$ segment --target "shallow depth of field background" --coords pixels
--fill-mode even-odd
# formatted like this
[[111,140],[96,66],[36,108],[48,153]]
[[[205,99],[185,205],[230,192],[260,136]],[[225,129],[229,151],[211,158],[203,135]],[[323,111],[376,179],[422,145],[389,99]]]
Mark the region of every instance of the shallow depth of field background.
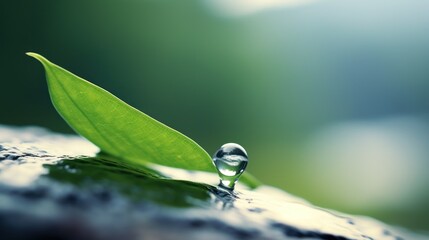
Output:
[[429,46],[429,1],[415,0],[318,0],[273,0],[269,1],[247,0],[161,0],[33,1],[16,1],[0,2],[0,101],[1,107],[0,124],[19,125],[37,125],[61,132],[72,132],[51,105],[41,65],[23,54],[28,50],[40,53],[52,61],[106,89],[135,107],[192,138],[211,154],[225,142],[237,142],[246,148],[251,159],[248,170],[265,183],[276,186],[321,206],[355,214],[369,215],[389,223],[417,230],[429,230]]

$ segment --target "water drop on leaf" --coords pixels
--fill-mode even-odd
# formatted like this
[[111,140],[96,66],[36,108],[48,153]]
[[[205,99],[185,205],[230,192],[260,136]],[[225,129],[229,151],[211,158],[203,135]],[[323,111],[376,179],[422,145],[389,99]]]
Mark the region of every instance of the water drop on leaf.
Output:
[[238,180],[241,175],[244,171],[248,163],[248,157],[246,152],[244,148],[238,144],[234,143],[229,143],[222,145],[220,149],[214,154],[213,158],[213,162],[217,170],[220,177],[220,182],[219,186],[230,190],[234,189],[235,184]]

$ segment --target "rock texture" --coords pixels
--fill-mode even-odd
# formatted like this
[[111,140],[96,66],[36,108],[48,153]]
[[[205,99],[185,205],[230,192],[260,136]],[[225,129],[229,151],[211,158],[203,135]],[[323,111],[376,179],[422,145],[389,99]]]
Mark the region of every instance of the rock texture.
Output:
[[107,156],[96,156],[98,149],[93,145],[80,137],[55,134],[40,128],[16,128],[0,126],[0,239],[313,239],[338,240],[357,239],[361,240],[380,239],[429,239],[427,236],[414,234],[393,228],[369,218],[351,216],[315,207],[303,200],[271,187],[260,187],[255,190],[249,190],[239,184],[233,193],[220,189],[214,184],[208,184],[217,177],[171,169],[172,176],[182,176],[182,181],[157,177],[156,173],[113,160]]

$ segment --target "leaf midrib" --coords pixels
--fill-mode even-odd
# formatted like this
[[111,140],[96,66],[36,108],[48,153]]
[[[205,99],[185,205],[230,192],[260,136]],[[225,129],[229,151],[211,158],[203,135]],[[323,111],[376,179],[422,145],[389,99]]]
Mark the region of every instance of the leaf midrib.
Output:
[[[98,129],[97,125],[93,123],[93,122],[87,115],[78,105],[70,95],[68,91],[66,89],[61,82],[62,81],[57,81],[59,85],[63,90],[65,92],[67,96],[73,104],[82,114],[94,128],[101,137],[109,144],[111,148],[116,149],[118,152],[123,153],[123,151],[115,146],[103,133],[103,132]],[[53,71],[51,69],[51,73],[56,77],[54,78],[59,79],[57,74]]]

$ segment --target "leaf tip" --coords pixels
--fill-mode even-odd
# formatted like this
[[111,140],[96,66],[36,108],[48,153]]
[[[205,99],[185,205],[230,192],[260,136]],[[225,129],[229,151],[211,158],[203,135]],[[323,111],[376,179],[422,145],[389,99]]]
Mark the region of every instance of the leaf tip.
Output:
[[36,59],[37,60],[46,68],[47,66],[53,64],[50,61],[41,55],[37,53],[31,52],[26,52],[25,54]]
[[31,52],[26,52],[25,54],[29,56],[39,55],[37,53]]
[[39,54],[32,52],[26,52],[26,56],[27,55],[34,58],[42,63],[42,64],[49,63],[49,61],[44,57]]

